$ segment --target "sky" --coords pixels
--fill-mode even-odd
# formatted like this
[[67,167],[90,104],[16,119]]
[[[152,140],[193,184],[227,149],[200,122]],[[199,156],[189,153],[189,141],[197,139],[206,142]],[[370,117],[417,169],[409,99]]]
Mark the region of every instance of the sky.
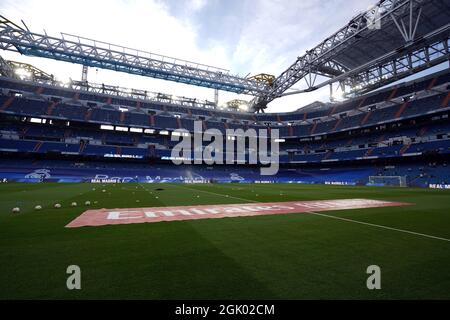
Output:
[[[0,0],[0,14],[21,25],[22,19],[31,31],[56,36],[63,32],[133,48],[223,68],[241,76],[269,73],[278,76],[300,56],[343,26],[353,17],[373,5],[376,0],[174,0],[36,0]],[[214,90],[94,68],[89,68],[88,81],[214,101]],[[22,56],[12,52],[0,51],[5,59],[30,63],[64,81],[69,79],[80,80],[82,66],[42,58]],[[277,99],[269,104],[268,112],[280,112],[293,111],[314,101],[329,102],[329,89],[326,87],[311,93],[289,96]],[[219,106],[235,98],[249,101],[252,97],[219,91]]]

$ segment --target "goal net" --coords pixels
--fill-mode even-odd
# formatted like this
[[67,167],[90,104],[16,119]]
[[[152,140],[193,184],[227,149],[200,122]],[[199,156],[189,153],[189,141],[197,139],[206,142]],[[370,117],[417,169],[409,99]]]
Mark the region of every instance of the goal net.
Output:
[[406,176],[369,176],[369,181],[368,185],[377,186],[387,186],[406,187],[407,185],[406,180]]

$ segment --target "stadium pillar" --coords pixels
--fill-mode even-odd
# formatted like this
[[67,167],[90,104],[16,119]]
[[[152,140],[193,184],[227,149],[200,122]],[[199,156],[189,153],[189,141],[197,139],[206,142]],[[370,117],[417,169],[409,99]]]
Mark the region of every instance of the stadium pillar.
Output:
[[84,65],[82,67],[82,76],[81,78],[82,82],[86,83],[87,82],[88,70],[88,66]]
[[218,103],[219,93],[218,89],[214,89],[214,101],[216,108],[218,107]]

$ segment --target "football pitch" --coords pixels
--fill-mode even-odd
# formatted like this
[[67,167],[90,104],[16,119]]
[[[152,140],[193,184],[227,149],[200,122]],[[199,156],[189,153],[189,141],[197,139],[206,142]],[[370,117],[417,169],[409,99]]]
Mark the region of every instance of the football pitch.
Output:
[[[282,299],[450,299],[450,191],[443,190],[284,184],[86,184],[11,184],[0,184],[0,299]],[[283,202],[336,199],[369,199],[413,203],[408,206],[370,208],[320,212],[310,212],[270,215],[70,228],[64,227],[88,209],[153,207]],[[381,290],[369,290],[366,285],[367,267],[378,265],[381,271]],[[78,265],[81,270],[81,290],[67,290],[68,265]],[[20,207],[20,213],[12,213],[13,207]],[[35,210],[35,205],[41,205],[43,210]],[[58,209],[54,208],[55,202],[63,206]]]

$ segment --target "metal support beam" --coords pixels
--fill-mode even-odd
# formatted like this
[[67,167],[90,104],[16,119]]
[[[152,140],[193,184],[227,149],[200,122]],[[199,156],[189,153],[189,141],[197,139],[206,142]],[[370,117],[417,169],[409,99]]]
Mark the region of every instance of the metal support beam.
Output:
[[0,75],[13,78],[15,77],[15,73],[12,66],[7,62],[9,61],[4,60],[2,56],[0,56]]
[[28,79],[34,81],[44,80],[45,81],[54,81],[54,75],[49,74],[44,71],[29,64],[20,62],[12,61],[3,61],[9,66],[10,70],[9,75],[4,75],[13,78]]
[[401,24],[401,27],[396,17],[392,14],[390,16],[394,22],[398,30],[406,42],[412,42],[415,37],[415,36],[420,18],[422,13],[422,8],[419,8],[418,14],[414,23],[413,11],[414,7],[413,0],[409,0],[409,5],[410,3],[409,9],[408,24],[407,22],[408,29],[406,26],[403,20],[400,20]]
[[20,83],[28,84],[30,83],[39,85],[48,86],[54,89],[67,89],[75,91],[82,91],[88,93],[119,97],[126,99],[138,99],[145,102],[154,103],[165,103],[177,106],[182,105],[182,106],[202,108],[213,109],[217,108],[216,107],[213,101],[203,100],[193,98],[181,97],[168,94],[154,92],[146,90],[121,87],[110,85],[79,81],[72,81],[68,83],[59,82],[53,79],[42,78],[30,79],[16,79],[8,78],[8,80]]
[[[396,81],[415,73],[444,62],[450,58],[449,46],[450,44],[450,25],[449,25],[422,39],[433,38],[433,34],[447,34],[446,38],[442,40],[430,42],[430,45],[423,41],[419,47],[412,44],[406,45],[400,50],[393,51],[360,67],[341,75],[323,82],[315,87],[318,88],[340,81],[348,88],[349,93],[356,94],[362,94]],[[286,92],[280,96],[285,96],[306,92],[306,90],[297,90],[299,91]],[[398,53],[402,50],[403,54]]]
[[17,51],[24,55],[35,56],[75,63],[88,66],[107,69],[193,85],[244,94],[254,95],[268,93],[268,88],[266,84],[251,80],[235,75],[231,75],[228,70],[223,69],[137,50],[67,34],[61,34],[61,37],[54,37],[30,32],[19,27],[0,15],[0,49],[6,50]]

